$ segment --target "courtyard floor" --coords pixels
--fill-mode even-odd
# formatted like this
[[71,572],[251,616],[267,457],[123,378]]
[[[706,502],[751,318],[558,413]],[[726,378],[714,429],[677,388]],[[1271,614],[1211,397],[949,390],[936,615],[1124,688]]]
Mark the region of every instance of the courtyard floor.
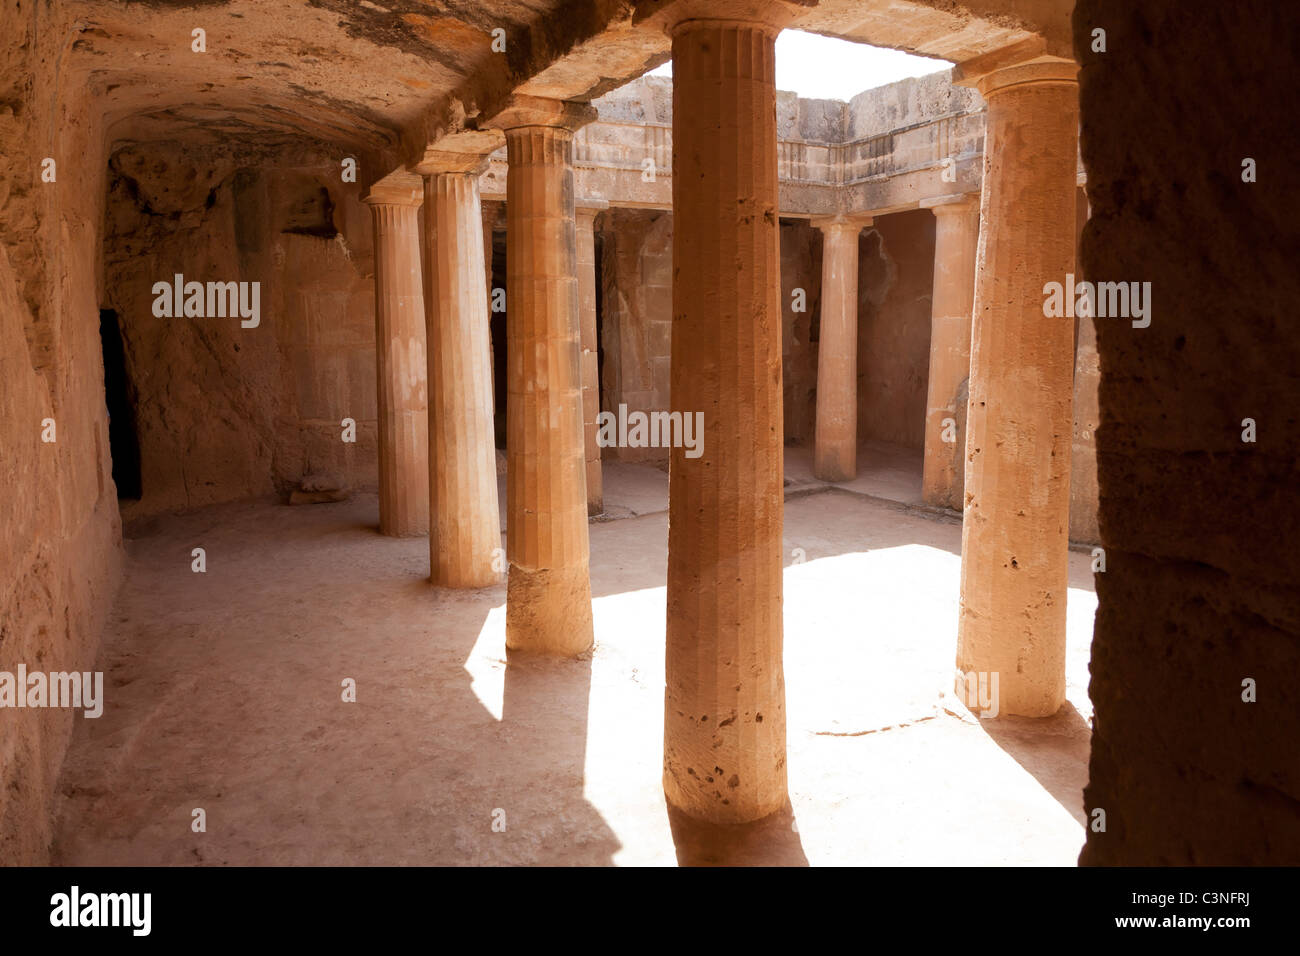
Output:
[[[1070,553],[1068,702],[1054,718],[978,720],[951,695],[962,531],[957,517],[919,509],[919,458],[898,450],[867,448],[858,481],[833,489],[811,479],[804,451],[787,454],[785,622],[790,811],[747,827],[705,828],[667,812],[660,777],[667,530],[667,475],[652,465],[622,463],[605,468],[606,518],[590,525],[596,647],[589,659],[505,665],[504,584],[471,593],[429,587],[427,541],[378,536],[375,496],[296,508],[265,502],[226,505],[132,524],[126,576],[99,653],[107,697],[102,718],[78,721],[60,781],[54,861],[65,864],[806,864],[1074,865],[1084,837],[1082,801],[1089,747],[1088,659],[1095,603],[1087,553]],[[206,548],[207,572],[190,571],[194,547]],[[356,703],[341,700],[344,679],[356,680]],[[194,809],[206,814],[206,832],[192,832]]]

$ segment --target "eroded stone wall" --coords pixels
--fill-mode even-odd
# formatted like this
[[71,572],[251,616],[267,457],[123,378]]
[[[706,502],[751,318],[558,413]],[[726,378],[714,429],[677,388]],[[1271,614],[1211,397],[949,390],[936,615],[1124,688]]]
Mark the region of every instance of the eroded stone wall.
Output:
[[[1137,329],[1121,318],[1095,321],[1101,371],[1097,441],[1101,539],[1106,551],[1106,572],[1095,576],[1098,599],[1089,691],[1095,714],[1085,808],[1091,821],[1104,811],[1105,830],[1090,826],[1080,862],[1093,865],[1300,864],[1300,586],[1297,434],[1300,422],[1300,344],[1294,316],[1300,281],[1295,262],[1294,157],[1300,153],[1300,129],[1276,96],[1295,70],[1295,10],[1263,0],[1228,5],[1080,0],[1074,12],[1075,48],[1081,63],[1082,149],[1092,213],[1083,237],[1083,267],[1088,279],[1152,282],[1151,325]],[[1105,28],[1108,53],[1092,53],[1092,30]],[[1255,160],[1257,182],[1243,182],[1243,160]],[[1242,441],[1247,417],[1256,422],[1255,442]],[[1256,702],[1243,701],[1246,680],[1256,681]]]
[[[31,671],[93,671],[98,640],[121,574],[121,536],[109,452],[100,341],[97,284],[105,166],[102,130],[89,106],[93,93],[84,76],[52,69],[74,26],[58,4],[31,4],[2,0],[0,10],[0,140],[0,420],[0,669],[13,674],[21,663]],[[80,710],[0,708],[0,864],[45,862],[51,835],[49,817],[55,782],[74,721],[85,719]]]
[[[603,355],[601,410],[617,413],[620,404],[626,404],[628,413],[671,410],[669,377],[672,310],[672,230],[670,213],[647,210],[612,209],[601,216],[602,251],[600,332]],[[602,456],[624,460],[667,460],[667,449],[607,447]]]
[[[166,143],[120,150],[112,157],[106,242],[107,303],[118,312],[127,354],[127,372],[133,386],[142,464],[142,500],[123,506],[127,518],[254,496],[289,493],[306,477],[328,477],[352,487],[373,487],[377,480],[374,304],[372,230],[359,186],[341,182],[338,161],[322,155],[252,158],[227,150],[194,152]],[[155,282],[171,282],[177,273],[187,281],[259,283],[260,311],[257,327],[245,328],[240,316],[155,316]],[[356,421],[355,442],[343,441],[343,421]]]
[[821,234],[817,229],[800,220],[782,220],[780,232],[783,332],[782,348],[784,436],[787,445],[811,444],[814,435],[820,322],[822,251]]
[[874,226],[863,231],[859,241],[858,431],[860,440],[877,440],[919,449],[923,446],[927,395],[935,226],[933,214],[924,209],[876,218]]

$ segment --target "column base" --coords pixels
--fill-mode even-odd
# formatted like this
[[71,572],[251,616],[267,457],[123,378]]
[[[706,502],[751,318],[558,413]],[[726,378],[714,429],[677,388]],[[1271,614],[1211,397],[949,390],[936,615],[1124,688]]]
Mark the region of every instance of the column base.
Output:
[[[729,785],[730,776],[719,778],[714,772],[716,768],[706,759],[707,767],[678,767],[676,761],[666,760],[663,782],[664,793],[670,808],[678,811],[695,820],[716,824],[746,824],[766,818],[788,806],[789,802],[783,767],[779,784],[769,788],[765,798],[743,793]],[[677,773],[686,775],[684,780],[678,778]]]
[[557,656],[578,657],[590,650],[594,642],[594,633],[589,575],[586,567],[530,571],[511,564],[509,568],[507,588],[506,643],[508,649]]
[[852,451],[844,452],[839,450],[815,452],[813,474],[817,479],[830,482],[845,482],[854,480],[856,476],[856,456]]

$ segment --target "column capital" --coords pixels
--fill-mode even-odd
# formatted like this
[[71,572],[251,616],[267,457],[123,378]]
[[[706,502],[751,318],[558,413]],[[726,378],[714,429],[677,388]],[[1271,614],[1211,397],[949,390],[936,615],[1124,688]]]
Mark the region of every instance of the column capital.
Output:
[[424,157],[414,168],[423,177],[427,178],[440,175],[452,175],[461,174],[477,177],[485,171],[489,163],[489,154],[459,153],[446,152],[441,150],[426,149]]
[[551,127],[574,131],[596,120],[598,111],[590,103],[553,99],[522,94],[513,94],[506,106],[483,124],[491,129],[508,130],[524,127]]
[[789,0],[668,0],[652,13],[644,17],[644,21],[660,26],[669,36],[690,27],[690,23],[700,26],[750,28],[763,28],[775,35],[794,22],[799,15],[807,9],[805,5]]
[[607,200],[591,198],[578,198],[575,202],[575,218],[594,220],[596,216],[610,207]]
[[921,208],[929,209],[934,215],[966,213],[972,210],[978,211],[980,200],[980,194],[976,192],[968,193],[953,194],[937,197],[922,199],[919,204]]
[[824,232],[835,231],[851,231],[855,232],[874,224],[874,217],[867,215],[849,215],[838,214],[834,215],[810,217],[809,222],[812,226]]
[[369,205],[404,205],[418,207],[423,203],[423,183],[419,176],[405,169],[398,169],[373,184],[362,201]]
[[1046,54],[1046,41],[1039,37],[1031,37],[1026,41],[996,50],[957,64],[953,69],[952,84],[976,88],[986,98],[1013,87],[1034,84],[1058,84],[1077,85],[1078,64],[1074,59]]
[[463,130],[443,137],[427,145],[420,160],[412,167],[415,172],[425,176],[452,173],[481,174],[487,166],[490,155],[504,145],[504,138],[500,130],[494,129]]

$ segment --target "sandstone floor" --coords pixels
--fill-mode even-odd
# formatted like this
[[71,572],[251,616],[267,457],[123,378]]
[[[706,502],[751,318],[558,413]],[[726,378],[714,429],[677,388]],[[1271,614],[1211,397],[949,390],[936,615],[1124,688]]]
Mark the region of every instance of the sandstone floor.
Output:
[[[108,701],[102,719],[78,721],[61,780],[55,859],[64,864],[556,864],[672,865],[682,863],[1073,865],[1084,839],[1082,804],[1089,744],[1088,657],[1095,603],[1087,553],[1070,554],[1068,702],[1054,719],[980,721],[954,700],[950,689],[958,598],[960,523],[904,504],[920,481],[907,453],[865,449],[863,472],[852,491],[815,483],[794,451],[787,458],[785,611],[791,811],[750,827],[707,829],[668,814],[660,783],[666,544],[666,474],[650,465],[606,468],[607,520],[590,524],[596,647],[589,660],[504,664],[504,584],[474,593],[429,588],[426,540],[380,538],[374,496],[300,508],[248,502],[135,524],[126,575],[100,654]],[[194,547],[206,548],[207,573],[190,571]],[[356,680],[356,703],[341,700],[343,679]],[[206,812],[206,833],[191,830],[194,808]]]

